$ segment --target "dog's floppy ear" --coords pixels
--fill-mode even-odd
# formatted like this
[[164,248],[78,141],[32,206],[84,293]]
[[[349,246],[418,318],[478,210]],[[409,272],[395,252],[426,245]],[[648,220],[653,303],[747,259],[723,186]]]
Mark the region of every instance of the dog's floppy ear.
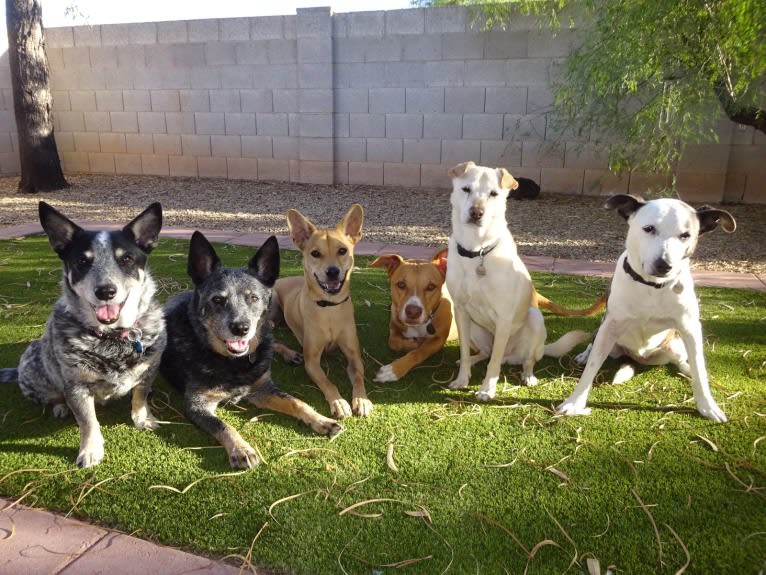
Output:
[[627,220],[630,216],[647,203],[640,197],[628,194],[617,194],[610,197],[604,205],[604,208],[612,210],[617,209],[620,215]]
[[144,252],[149,253],[156,247],[159,239],[159,235],[162,225],[162,208],[160,203],[155,202],[148,207],[138,216],[123,228],[123,233],[137,244]]
[[475,164],[472,160],[464,163],[459,164],[453,167],[448,170],[448,175],[452,178],[459,178],[463,176],[468,170],[475,166]]
[[503,189],[516,190],[519,186],[519,182],[504,168],[497,168],[498,178],[500,182]]
[[736,222],[731,214],[727,211],[713,208],[706,205],[700,207],[696,210],[700,225],[700,234],[713,230],[720,222],[722,230],[728,233],[733,233],[736,229]]
[[221,267],[221,261],[211,244],[201,232],[195,231],[192,236],[190,244],[187,268],[187,272],[194,284],[198,286],[202,283],[213,273]]
[[442,275],[446,277],[448,257],[448,248],[444,248],[437,252],[432,259],[432,264],[436,265]]
[[278,278],[280,270],[280,258],[278,241],[276,237],[272,235],[266,240],[250,260],[248,266],[249,273],[254,276],[267,287],[271,288]]
[[401,264],[404,261],[402,257],[397,254],[389,254],[380,256],[368,265],[374,267],[385,267],[389,278],[393,273]]
[[294,244],[300,250],[302,250],[307,241],[316,230],[316,228],[300,211],[291,208],[287,213],[287,222],[289,231]]
[[353,204],[336,228],[343,233],[355,244],[360,240],[362,235],[361,233],[364,216],[364,212],[362,206],[358,204]]
[[61,256],[77,235],[84,232],[84,230],[48,204],[40,200],[38,207],[39,217],[42,226],[49,239],[50,244],[56,253]]

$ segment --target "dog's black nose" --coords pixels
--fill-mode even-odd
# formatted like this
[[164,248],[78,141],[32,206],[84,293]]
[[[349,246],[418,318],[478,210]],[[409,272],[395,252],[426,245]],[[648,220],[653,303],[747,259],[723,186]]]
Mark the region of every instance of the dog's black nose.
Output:
[[104,284],[96,287],[94,291],[97,298],[102,301],[107,301],[112,300],[115,296],[117,292],[117,287],[113,284]]
[[333,267],[328,267],[326,270],[326,276],[328,280],[337,280],[340,276],[340,269],[335,266],[331,266]]
[[671,271],[672,267],[668,262],[661,258],[658,258],[654,263],[655,274],[654,275],[658,276],[662,276],[666,275]]
[[409,304],[405,306],[405,315],[407,319],[411,321],[415,321],[419,319],[422,314],[423,308],[417,305],[413,304]]
[[249,332],[250,328],[250,323],[245,321],[239,322],[232,322],[229,327],[232,334],[238,336],[244,336]]
[[484,214],[484,209],[480,207],[472,207],[470,210],[469,214],[472,220],[475,221],[480,221]]

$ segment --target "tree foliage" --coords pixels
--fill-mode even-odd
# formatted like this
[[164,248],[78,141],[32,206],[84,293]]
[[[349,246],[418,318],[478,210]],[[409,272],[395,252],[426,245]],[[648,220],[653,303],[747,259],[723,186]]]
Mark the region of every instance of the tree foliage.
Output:
[[478,7],[486,25],[501,27],[520,13],[538,15],[543,26],[569,26],[573,22],[579,41],[556,73],[554,118],[564,127],[569,127],[609,146],[611,166],[614,170],[635,169],[670,172],[687,144],[717,141],[721,117],[766,133],[766,2],[762,0],[549,0],[521,0],[517,2],[488,2],[484,0],[415,0],[416,5],[470,5]]

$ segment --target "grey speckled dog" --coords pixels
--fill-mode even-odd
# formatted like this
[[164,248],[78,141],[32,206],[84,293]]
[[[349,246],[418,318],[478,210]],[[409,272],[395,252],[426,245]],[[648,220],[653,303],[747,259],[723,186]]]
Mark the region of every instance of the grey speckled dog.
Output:
[[161,374],[184,393],[184,406],[187,417],[198,427],[213,436],[225,448],[232,468],[247,469],[259,463],[258,455],[234,428],[217,417],[215,412],[219,404],[245,399],[256,406],[290,415],[302,421],[318,434],[334,436],[344,428],[334,420],[321,415],[308,405],[278,388],[272,381],[270,370],[273,347],[271,327],[268,318],[273,286],[279,274],[279,250],[276,238],[271,236],[250,260],[246,269],[224,268],[213,247],[201,232],[195,232],[191,239],[187,270],[195,286],[194,290],[181,293],[168,300],[165,309],[168,332],[168,344],[161,362]]
[[155,429],[159,426],[146,401],[166,343],[165,325],[161,307],[154,298],[155,284],[146,267],[147,257],[157,243],[162,223],[162,210],[159,203],[154,203],[121,230],[112,232],[84,230],[45,202],[39,202],[39,218],[53,248],[63,261],[62,294],[55,304],[42,339],[31,342],[22,355],[18,368],[0,370],[0,382],[17,381],[24,397],[51,407],[55,416],[64,417],[72,412],[82,433],[76,464],[86,468],[97,464],[104,458],[104,440],[96,417],[95,404],[132,393],[132,420],[138,429]]

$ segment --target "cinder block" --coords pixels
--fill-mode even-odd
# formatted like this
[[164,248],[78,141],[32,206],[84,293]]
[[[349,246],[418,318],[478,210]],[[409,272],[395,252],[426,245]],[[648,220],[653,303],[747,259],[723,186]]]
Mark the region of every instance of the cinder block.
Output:
[[181,110],[179,92],[176,90],[150,90],[151,110],[157,112],[177,112]]
[[425,16],[426,10],[422,8],[398,10],[385,11],[385,33],[389,35],[421,35],[425,33]]
[[481,61],[472,61],[466,62],[465,71],[465,82],[467,86],[505,86],[507,81],[506,61],[502,60],[485,60]]
[[169,162],[167,156],[145,155],[141,156],[142,171],[144,175],[169,176]]
[[123,111],[123,95],[121,91],[102,91],[95,91],[96,105],[96,109],[100,111],[110,112],[115,111]]
[[167,133],[172,134],[194,134],[195,128],[194,114],[191,112],[167,112],[165,115]]
[[489,60],[493,60],[520,59],[527,58],[527,52],[529,35],[529,31],[516,31],[512,32],[497,30],[488,32],[486,39],[484,57]]
[[[361,45],[361,51],[366,62],[399,62],[402,58],[402,47],[398,38],[390,36],[378,38],[357,39]],[[356,61],[356,58],[351,58],[347,61]]]
[[529,140],[522,140],[522,166],[527,167],[554,168],[564,168],[564,146],[548,142]]
[[456,140],[462,138],[462,115],[456,114],[425,114],[423,117],[423,138],[428,139],[443,139]]
[[348,162],[339,162],[335,161],[333,165],[333,183],[347,185],[348,183]]
[[331,8],[327,7],[320,7],[318,8],[300,8],[296,11],[297,21],[296,33],[298,38],[309,37],[330,37],[332,33]]
[[299,177],[301,182],[319,184],[332,184],[334,176],[334,164],[331,162],[309,161],[301,161],[299,164]]
[[216,69],[202,68],[190,68],[189,75],[189,88],[198,89],[206,89],[215,90],[220,89],[221,83],[220,70]]
[[465,32],[467,25],[467,12],[465,8],[461,6],[455,7],[445,7],[431,8],[425,11],[425,34],[440,34]]
[[335,65],[334,69],[335,75],[335,87],[358,88],[386,87],[386,65],[383,63],[341,63]]
[[116,62],[100,71],[102,75],[103,85],[100,89],[119,90],[134,89],[133,78],[133,71],[119,68],[117,66]]
[[364,62],[366,58],[367,39],[363,38],[335,38],[333,44],[333,58],[335,63],[353,63]]
[[484,111],[488,113],[497,113],[522,115],[527,113],[527,97],[528,91],[526,87],[486,87],[485,107]]
[[127,154],[153,154],[153,138],[152,134],[125,134]]
[[385,31],[386,15],[386,11],[368,11],[364,12],[352,12],[343,15],[347,25],[347,35],[350,37],[356,36],[369,37],[382,37]]
[[465,74],[465,62],[461,61],[438,61],[423,63],[422,77],[425,86],[430,87],[440,86],[451,87],[459,87],[464,86],[466,81]]
[[110,121],[113,132],[132,133],[138,132],[138,127],[137,112],[110,112]]
[[105,153],[89,153],[88,157],[90,172],[98,174],[115,174],[115,159],[113,154]]
[[465,114],[468,113],[483,113],[485,109],[485,88],[481,87],[449,87],[444,90],[445,97],[444,110],[447,113]]
[[349,114],[350,124],[350,137],[375,138],[384,138],[386,135],[386,116],[381,114]]
[[75,150],[79,152],[100,152],[100,147],[99,134],[92,132],[73,132]]
[[560,27],[554,36],[549,31],[538,30],[529,32],[527,53],[526,56],[533,58],[563,58],[569,55],[572,50],[578,43],[576,30]]
[[211,138],[211,143],[212,155],[215,157],[241,157],[241,138],[238,136],[212,135]]
[[442,34],[442,58],[445,60],[479,60],[483,58],[485,49],[486,35],[472,32],[466,33],[457,33]]
[[[105,153],[116,154],[123,154],[127,151],[124,134],[116,133],[99,133],[100,150]],[[57,137],[57,147],[61,150],[60,145],[58,134]]]
[[273,158],[273,151],[272,138],[267,136],[243,136],[241,140],[242,148],[242,156],[252,158]]
[[444,140],[442,143],[442,163],[451,166],[471,160],[478,163],[480,160],[481,148],[480,141],[474,140]]
[[227,170],[229,179],[238,180],[258,180],[258,165],[256,160],[248,158],[227,158]]
[[271,136],[289,136],[288,125],[288,115],[283,113],[256,113],[256,129],[258,135]]
[[541,85],[546,87],[550,87],[551,73],[551,61],[547,59],[539,58],[537,59],[516,59],[507,61],[507,70],[506,77],[508,86],[522,86]]
[[273,91],[273,112],[294,113],[298,110],[299,91],[294,89],[277,89]]
[[189,42],[196,43],[217,42],[220,40],[219,33],[219,20],[215,19],[208,19],[206,20],[193,20],[188,22],[188,26]]
[[403,162],[407,164],[441,163],[441,141],[433,139],[426,140],[424,139],[405,139],[403,143]]
[[141,23],[137,23],[129,24],[129,35],[130,43],[134,45],[141,44],[153,44],[157,43],[157,26],[155,22],[143,22]]
[[354,162],[361,163],[366,161],[366,140],[363,138],[344,138],[335,140],[334,158],[336,162]]
[[298,133],[301,137],[312,138],[331,138],[333,135],[333,118],[332,114],[300,114],[298,117]]
[[[711,173],[726,173],[729,162],[730,152],[730,146],[726,146],[717,144],[694,144],[687,146],[682,157],[679,162],[678,171],[697,171]],[[764,165],[763,158],[760,165]]]
[[[362,88],[354,89],[336,89],[334,92],[334,108],[336,113],[365,113],[371,111],[369,101],[369,90]],[[402,109],[398,111],[403,111],[403,95],[402,98]]]
[[181,67],[199,67],[204,60],[205,56],[204,48],[205,48],[204,44],[175,44],[171,46],[173,58],[173,65]]
[[250,18],[227,18],[220,20],[220,25],[221,37],[224,41],[231,42],[237,42],[248,41],[250,38]]
[[136,154],[119,154],[115,156],[115,168],[117,174],[128,174],[137,175],[142,174],[141,160],[141,156]]
[[509,140],[532,141],[541,141],[545,139],[547,122],[545,116],[537,115],[526,115],[506,114],[503,119],[503,140]]
[[448,191],[450,188],[450,181],[447,174],[448,169],[453,166],[448,166],[443,164],[421,164],[421,187],[425,188],[440,189],[445,189],[445,194],[444,198],[445,206],[448,201]]
[[90,49],[87,47],[73,47],[71,48],[62,48],[61,51],[63,61],[66,69],[71,70],[86,69],[91,66],[90,57]]
[[274,137],[272,141],[273,143],[273,155],[274,159],[283,160],[297,160],[299,156],[299,138],[293,137]]
[[225,113],[225,129],[227,135],[237,135],[241,136],[246,135],[256,135],[256,115],[253,113]]
[[175,65],[175,53],[174,46],[171,46],[158,44],[145,47],[145,60],[147,68],[173,68]]
[[157,134],[153,134],[154,149],[154,153],[160,155],[181,155],[182,153],[181,137],[179,135]]
[[146,112],[152,110],[150,90],[124,90],[122,93],[124,111]]
[[348,183],[352,185],[383,185],[383,163],[377,163],[367,162],[361,163],[349,162],[348,167]]
[[333,45],[331,39],[326,37],[319,37],[315,38],[301,38],[296,42],[289,40],[275,40],[269,41],[269,61],[273,63],[286,63],[284,62],[305,64],[310,63],[324,63],[332,61],[333,53]]
[[72,111],[85,111],[89,112],[97,110],[96,104],[95,91],[72,91],[69,93],[70,103]]
[[325,89],[309,89],[299,91],[299,106],[297,111],[303,113],[333,113],[333,91]]
[[676,175],[676,188],[681,199],[692,204],[705,203],[720,203],[723,198],[726,177],[725,174],[717,173],[693,171],[687,171],[679,169]]
[[541,176],[540,187],[548,192],[576,195],[581,195],[583,190],[584,170],[572,169],[548,168],[544,167],[541,171]]
[[186,21],[170,21],[166,22],[157,22],[157,41],[161,44],[182,44],[188,42],[188,29]]
[[130,24],[109,24],[101,26],[101,36],[103,45],[110,45],[127,46],[131,44],[130,31]]
[[208,113],[197,112],[195,115],[195,122],[197,134],[211,135],[218,134],[220,135],[225,134],[225,116],[222,112]]
[[584,169],[583,194],[594,196],[610,196],[619,193],[628,193],[628,186],[629,180],[627,177],[623,178],[614,174],[606,169]]
[[167,131],[164,112],[137,112],[139,132],[152,134],[159,133],[166,133]]
[[[297,86],[304,89],[311,88],[319,88],[332,89],[333,85],[333,66],[331,62],[318,62],[305,64],[301,63],[297,67]],[[293,73],[292,66],[289,72]]]
[[235,49],[234,44],[226,42],[209,42],[204,45],[205,59],[204,61],[207,66],[227,66],[236,64]]
[[480,163],[483,165],[501,167],[520,166],[522,160],[521,143],[517,142],[501,141],[481,141]]
[[330,138],[312,138],[302,137],[299,141],[299,160],[304,161],[333,162],[333,140]]
[[[258,66],[252,70],[252,87],[258,88],[269,87],[273,89],[294,89],[298,87],[298,76],[295,65],[269,65],[267,66]],[[326,86],[308,85],[301,84],[301,87],[324,87]],[[324,74],[325,78],[329,77],[325,69]]]
[[350,121],[349,114],[333,114],[333,137],[337,140],[350,138]]
[[408,187],[420,187],[420,164],[415,164],[389,163],[384,163],[384,178],[383,185],[387,186]]
[[395,163],[403,161],[403,141],[399,139],[383,138],[367,138],[367,160],[370,162],[378,162],[382,163],[391,162]]
[[672,185],[672,181],[670,176],[666,176],[659,174],[653,174],[642,172],[633,172],[629,174],[628,193],[635,194],[644,197],[649,197],[653,194],[670,189]]
[[199,177],[206,178],[226,178],[228,173],[226,158],[220,157],[201,157],[197,159]]
[[242,112],[261,113],[268,113],[273,111],[273,92],[269,89],[250,89],[250,90],[240,90],[240,100]]
[[74,46],[101,46],[101,26],[77,26],[72,29],[74,37]]
[[[89,52],[90,66],[95,69],[114,68],[118,67],[118,48],[114,46],[99,46],[97,47],[90,47]],[[59,67],[49,60],[49,65]]]
[[90,169],[88,157],[88,152],[66,152],[60,154],[62,162],[62,168],[65,173],[87,173]]
[[111,129],[110,117],[108,112],[84,112],[85,127],[86,131],[93,132],[109,132]]
[[60,27],[58,28],[49,28],[45,30],[46,39],[46,43],[49,48],[67,48],[75,46],[74,37],[74,31],[73,27]]
[[286,37],[283,26],[284,16],[268,16],[265,17],[250,18],[250,35],[252,40],[269,39],[280,39]]
[[278,160],[267,158],[259,158],[257,161],[259,177],[260,180],[279,181],[290,181],[290,165],[289,161],[283,160]]
[[401,113],[405,112],[405,89],[401,88],[372,88],[368,91],[369,97],[369,113],[374,114]]
[[84,115],[83,112],[75,112],[61,111],[54,115],[54,125],[56,130],[74,132],[81,131],[85,131]]
[[210,104],[211,112],[239,112],[241,108],[240,92],[237,90],[218,90],[210,92]]
[[572,169],[595,170],[603,170],[608,168],[608,152],[604,147],[593,143],[584,143],[568,141],[565,144],[564,167]]
[[168,159],[169,175],[173,177],[198,177],[197,158],[193,157],[179,156],[169,156]]
[[386,138],[405,138],[418,139],[423,137],[423,116],[419,114],[386,114]]
[[425,88],[425,70],[426,62],[389,62],[385,64],[385,85],[390,87],[415,88]]
[[211,143],[211,136],[205,135],[181,135],[182,154],[185,156],[209,156],[212,154]]
[[210,105],[209,90],[179,90],[180,110],[188,112],[210,112]]
[[[146,65],[145,46],[141,45],[121,45],[117,50],[117,63],[118,67],[127,69],[136,68],[144,68]],[[136,71],[133,72],[135,78]]]
[[398,39],[401,44],[401,60],[406,61],[432,61],[442,59],[441,48],[441,38],[437,36],[423,35],[425,36],[403,36]]
[[405,97],[406,103],[405,109],[407,113],[413,114],[414,113],[440,113],[445,111],[445,88],[407,88]]
[[540,114],[545,113],[551,109],[554,100],[554,96],[551,87],[547,86],[529,86],[527,89],[527,114]]

